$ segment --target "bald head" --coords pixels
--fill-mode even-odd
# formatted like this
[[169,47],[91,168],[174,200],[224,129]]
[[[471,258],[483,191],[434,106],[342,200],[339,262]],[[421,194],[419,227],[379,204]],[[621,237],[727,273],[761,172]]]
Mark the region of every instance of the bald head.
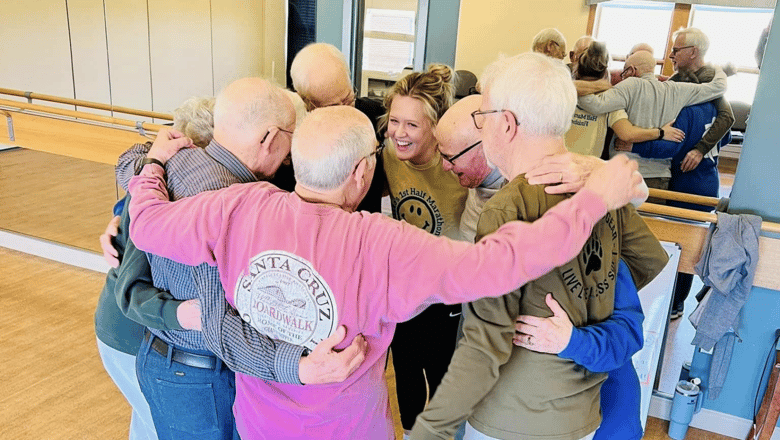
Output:
[[585,52],[589,46],[594,40],[591,36],[583,36],[576,41],[569,54],[570,60],[573,63],[577,63],[581,54]]
[[309,113],[299,126],[294,135],[291,149],[296,180],[301,185],[312,190],[328,191],[336,189],[345,182],[352,172],[356,163],[374,150],[376,142],[374,130],[370,120],[361,112],[352,107],[344,106],[336,106],[316,109]]
[[640,51],[646,51],[650,53],[651,55],[654,53],[654,49],[647,43],[639,43],[632,47],[632,48],[628,54],[627,56],[629,57],[634,54]]
[[303,48],[295,57],[292,63],[290,73],[295,89],[306,103],[309,110],[315,108],[336,105],[350,105],[354,103],[354,94],[349,75],[349,70],[345,57],[335,46],[324,43],[313,43]]
[[635,71],[634,77],[635,76],[639,77],[647,73],[651,73],[655,70],[656,61],[653,55],[649,51],[640,50],[627,58],[625,64],[625,68],[633,67]]
[[480,134],[474,125],[470,114],[479,109],[482,102],[482,95],[471,95],[462,99],[449,108],[440,119],[435,130],[435,136],[439,144],[438,149],[445,158],[441,163],[445,170],[450,170],[458,176],[461,185],[468,188],[474,188],[479,186],[491,170],[487,163],[481,144],[472,148],[451,162],[447,160],[459,154],[480,140]]
[[242,143],[252,142],[255,138],[264,137],[267,126],[274,125],[285,128],[295,125],[295,112],[292,103],[284,94],[283,90],[261,78],[242,78],[228,85],[216,98],[214,106],[214,136],[221,143],[225,142],[232,143],[230,139]]

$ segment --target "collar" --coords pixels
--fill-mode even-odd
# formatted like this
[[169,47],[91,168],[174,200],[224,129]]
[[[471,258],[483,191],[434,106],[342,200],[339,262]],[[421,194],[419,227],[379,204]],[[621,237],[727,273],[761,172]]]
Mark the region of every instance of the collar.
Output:
[[254,174],[234,155],[228,150],[212,138],[209,144],[205,147],[205,151],[210,157],[223,166],[232,174],[239,179],[241,183],[255,182],[258,180]]
[[482,182],[479,186],[480,188],[497,189],[504,185],[504,179],[497,167],[494,167],[491,171]]

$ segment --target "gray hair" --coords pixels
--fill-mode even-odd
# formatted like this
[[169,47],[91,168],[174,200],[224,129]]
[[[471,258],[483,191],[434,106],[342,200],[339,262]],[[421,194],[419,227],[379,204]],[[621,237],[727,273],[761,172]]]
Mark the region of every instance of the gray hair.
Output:
[[685,45],[695,46],[698,50],[701,57],[705,56],[709,47],[709,39],[704,32],[697,28],[687,28],[681,29],[673,33],[673,42],[680,35],[684,36]]
[[257,81],[258,85],[246,91],[243,96],[226,96],[226,88],[216,96],[214,107],[214,124],[225,129],[238,133],[253,135],[271,125],[287,127],[293,123],[292,119],[294,115],[286,104],[290,102],[283,89],[265,80],[257,78],[248,78],[249,81]]
[[544,49],[548,42],[552,41],[557,44],[563,53],[565,53],[566,46],[566,42],[565,38],[561,32],[554,28],[548,28],[540,31],[534,38],[532,42],[531,50],[537,52],[544,53]]
[[310,43],[298,52],[292,62],[290,69],[290,76],[292,80],[294,89],[305,99],[310,99],[313,93],[311,82],[312,76],[318,74],[317,69],[312,66],[312,62],[328,62],[327,58],[342,65],[347,75],[349,75],[349,67],[345,56],[338,48],[330,44],[324,43]]
[[214,121],[213,114],[215,97],[192,97],[183,102],[180,107],[176,108],[173,112],[174,123],[173,128],[193,140],[194,144],[200,147],[204,147],[209,144],[213,136]]
[[336,189],[345,182],[352,173],[356,163],[362,158],[372,153],[376,140],[376,136],[372,126],[366,118],[365,124],[350,123],[334,140],[327,154],[308,157],[301,152],[301,143],[314,144],[323,142],[320,137],[323,126],[342,125],[348,116],[348,112],[359,112],[353,108],[341,106],[316,109],[309,113],[293,136],[291,150],[295,179],[302,185],[313,190],[328,191]]
[[532,135],[561,137],[568,131],[577,101],[577,94],[570,77],[570,73],[564,64],[538,53],[525,53],[513,57],[500,59],[487,67],[482,76],[480,83],[483,94],[489,95],[489,101],[485,105],[492,109],[512,110],[522,130]]

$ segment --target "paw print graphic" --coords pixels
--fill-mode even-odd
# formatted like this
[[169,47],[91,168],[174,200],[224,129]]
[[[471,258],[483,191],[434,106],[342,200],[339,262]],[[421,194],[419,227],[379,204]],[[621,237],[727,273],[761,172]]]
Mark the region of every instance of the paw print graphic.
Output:
[[586,264],[585,271],[585,275],[587,276],[592,272],[600,270],[603,256],[603,251],[598,237],[594,235],[588,240],[583,249],[583,258]]

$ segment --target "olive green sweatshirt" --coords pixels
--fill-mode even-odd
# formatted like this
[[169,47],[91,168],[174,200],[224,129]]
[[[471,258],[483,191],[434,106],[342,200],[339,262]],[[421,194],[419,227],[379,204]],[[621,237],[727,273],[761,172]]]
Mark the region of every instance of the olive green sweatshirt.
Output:
[[[412,439],[445,439],[453,435],[458,425],[465,419],[475,428],[486,435],[502,439],[537,439],[576,440],[593,432],[600,424],[600,387],[607,374],[591,372],[569,360],[550,354],[538,353],[512,345],[515,320],[519,314],[548,317],[553,315],[545,302],[546,293],[551,293],[568,315],[573,325],[578,327],[602,322],[613,313],[614,287],[619,259],[624,259],[639,289],[647,284],[663,269],[668,258],[664,250],[631,205],[616,211],[611,211],[595,225],[589,240],[576,258],[549,273],[502,297],[482,299],[464,306],[464,333],[445,377],[428,407],[418,419]],[[482,238],[510,220],[534,221],[567,196],[545,194],[543,186],[533,186],[521,175],[501,189],[485,206],[478,223],[477,237]]]

